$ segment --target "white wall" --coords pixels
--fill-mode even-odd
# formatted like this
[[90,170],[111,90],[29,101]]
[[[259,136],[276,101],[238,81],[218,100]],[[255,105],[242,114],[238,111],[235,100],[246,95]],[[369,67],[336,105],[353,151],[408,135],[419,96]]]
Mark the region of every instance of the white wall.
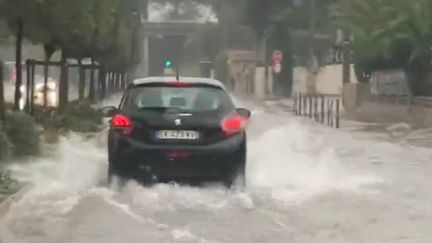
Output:
[[296,67],[293,71],[293,87],[292,92],[295,93],[306,93],[306,84],[308,75],[307,70],[306,68],[300,67]]
[[[263,99],[270,95],[270,97],[273,93],[272,94],[273,88],[273,81],[272,72],[271,68],[269,68],[269,72],[268,83],[266,83],[265,76],[265,68],[263,67],[257,67],[255,73],[255,82],[254,84],[255,90],[254,96],[260,99]],[[268,86],[267,90],[270,91],[270,94],[266,94],[266,85]]]
[[[320,68],[316,75],[316,91],[321,94],[342,94],[343,83],[342,78],[342,67],[341,63],[336,65],[331,65],[325,66]],[[308,76],[312,74],[304,67],[295,67],[293,73],[293,93],[304,93],[307,91],[306,87]],[[354,71],[354,67],[355,66],[351,65],[351,83],[358,83]]]

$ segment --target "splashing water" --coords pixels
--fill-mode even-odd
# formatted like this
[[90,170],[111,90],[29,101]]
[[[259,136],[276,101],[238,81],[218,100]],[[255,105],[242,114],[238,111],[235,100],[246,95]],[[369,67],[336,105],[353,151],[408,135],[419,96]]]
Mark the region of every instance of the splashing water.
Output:
[[[284,121],[263,112],[255,115],[250,132],[251,138],[249,142],[247,175],[248,186],[245,192],[229,191],[217,184],[202,188],[173,185],[159,185],[149,188],[145,188],[132,181],[121,192],[115,191],[100,184],[106,180],[107,162],[105,132],[91,139],[86,139],[79,135],[74,134],[68,137],[62,138],[53,155],[35,160],[31,163],[15,165],[11,168],[15,177],[29,184],[24,193],[12,203],[9,210],[0,220],[0,239],[9,242],[57,242],[71,231],[71,222],[81,221],[83,216],[93,211],[97,212],[105,207],[112,208],[96,217],[107,217],[112,214],[114,209],[137,222],[149,223],[155,227],[156,231],[166,229],[169,233],[160,233],[169,238],[168,242],[209,242],[198,234],[171,222],[197,214],[201,220],[212,217],[220,212],[226,212],[225,216],[242,215],[244,210],[251,211],[258,218],[264,208],[281,203],[299,203],[323,194],[335,191],[342,192],[363,193],[362,187],[382,182],[377,177],[358,174],[346,169],[342,166],[343,158],[338,157],[335,149],[327,142],[329,138],[325,136],[317,136],[315,130],[294,120],[283,126]],[[269,121],[280,126],[268,129]],[[106,220],[102,223],[114,224],[116,220]]]

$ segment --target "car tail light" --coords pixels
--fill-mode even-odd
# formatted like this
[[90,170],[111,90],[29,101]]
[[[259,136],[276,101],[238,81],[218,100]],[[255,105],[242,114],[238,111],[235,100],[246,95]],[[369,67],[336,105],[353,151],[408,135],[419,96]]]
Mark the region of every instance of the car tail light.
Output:
[[175,82],[170,82],[169,81],[168,86],[173,87],[187,87],[193,85],[189,82],[179,81],[173,81]]
[[118,131],[120,132],[120,134],[127,136],[131,134],[132,132],[132,123],[130,119],[128,117],[121,114],[117,114],[119,115],[115,115],[112,119],[112,127]]
[[221,127],[226,136],[227,135],[232,135],[240,132],[244,130],[246,127],[248,123],[248,118],[243,116],[237,115],[231,115],[223,119],[221,123]]

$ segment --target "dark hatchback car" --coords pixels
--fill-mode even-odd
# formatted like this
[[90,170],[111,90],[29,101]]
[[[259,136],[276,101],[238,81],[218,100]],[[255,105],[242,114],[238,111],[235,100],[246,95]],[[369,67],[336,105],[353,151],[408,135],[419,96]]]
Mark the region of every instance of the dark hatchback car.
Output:
[[150,183],[181,180],[215,180],[223,182],[227,187],[231,187],[236,181],[244,185],[246,161],[246,134],[245,130],[252,112],[245,109],[236,109],[229,95],[221,82],[212,79],[196,78],[180,78],[154,77],[136,80],[129,85],[125,92],[118,108],[112,107],[105,107],[103,111],[106,117],[111,117],[108,142],[109,167],[108,172],[109,182],[115,176],[121,179],[135,179],[146,184]]

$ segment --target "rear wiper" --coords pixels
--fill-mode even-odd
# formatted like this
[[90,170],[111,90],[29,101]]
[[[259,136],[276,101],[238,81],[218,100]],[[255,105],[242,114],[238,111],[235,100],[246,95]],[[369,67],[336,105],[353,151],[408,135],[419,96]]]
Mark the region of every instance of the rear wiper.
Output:
[[184,110],[178,107],[142,107],[138,109],[141,110],[150,110],[161,111],[171,113],[176,113],[183,112]]
[[168,108],[164,107],[140,107],[137,109],[142,110],[164,110]]

